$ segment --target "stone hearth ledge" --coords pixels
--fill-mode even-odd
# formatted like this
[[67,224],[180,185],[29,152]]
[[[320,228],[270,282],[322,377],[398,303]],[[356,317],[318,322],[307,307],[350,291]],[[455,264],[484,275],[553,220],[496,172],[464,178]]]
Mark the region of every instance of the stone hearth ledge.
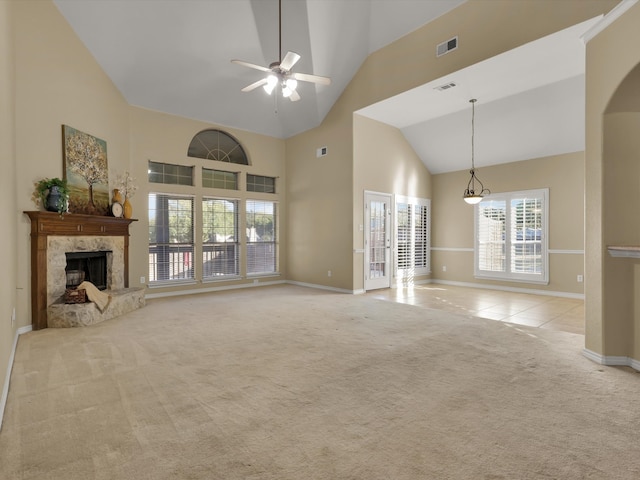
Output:
[[96,324],[116,317],[143,307],[145,304],[144,287],[130,288],[106,290],[112,297],[109,305],[104,312],[100,312],[95,303],[91,302],[80,304],[65,304],[62,299],[55,303],[47,307],[48,323],[48,328],[82,327]]

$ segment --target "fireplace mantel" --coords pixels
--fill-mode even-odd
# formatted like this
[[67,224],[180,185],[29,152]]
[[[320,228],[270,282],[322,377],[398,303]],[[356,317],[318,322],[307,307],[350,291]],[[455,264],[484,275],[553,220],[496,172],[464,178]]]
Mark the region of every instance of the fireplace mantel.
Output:
[[128,219],[104,216],[65,213],[62,217],[58,212],[38,211],[24,211],[31,221],[31,276],[32,330],[47,329],[47,249],[49,236],[118,236],[124,238],[124,285],[128,288],[128,265],[129,225],[136,219]]

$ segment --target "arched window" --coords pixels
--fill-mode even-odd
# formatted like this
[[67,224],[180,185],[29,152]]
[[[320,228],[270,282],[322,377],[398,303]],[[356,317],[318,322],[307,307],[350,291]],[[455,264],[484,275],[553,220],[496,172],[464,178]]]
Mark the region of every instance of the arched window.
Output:
[[249,165],[248,158],[244,150],[238,141],[230,135],[222,131],[214,129],[208,129],[200,132],[194,136],[188,148],[188,156],[192,157],[244,165]]

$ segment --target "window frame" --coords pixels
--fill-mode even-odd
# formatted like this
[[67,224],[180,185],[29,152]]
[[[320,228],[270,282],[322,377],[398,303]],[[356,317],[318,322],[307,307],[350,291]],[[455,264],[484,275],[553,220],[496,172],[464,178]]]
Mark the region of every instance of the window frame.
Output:
[[[394,271],[396,279],[402,279],[411,278],[421,275],[427,275],[431,274],[431,199],[406,196],[402,195],[395,195],[394,202]],[[399,239],[400,231],[399,209],[400,205],[408,205],[410,223],[409,227],[410,231],[410,235],[408,259],[411,264],[411,268],[400,268],[400,263],[399,252],[401,243]],[[426,217],[425,226],[423,233],[425,238],[423,247],[424,265],[417,267],[415,266],[417,254],[416,243],[417,238],[413,212],[416,206],[426,209]]]
[[[276,194],[276,188],[277,178],[273,176],[261,175],[251,173],[247,172],[246,177],[245,183],[246,191],[251,193],[255,193]],[[267,185],[267,180],[271,182],[271,185]],[[272,187],[272,191],[268,187]],[[261,179],[262,183],[259,183]]]
[[[190,254],[188,261],[190,266],[186,269],[191,271],[191,277],[159,279],[158,266],[159,262],[152,263],[149,257],[148,266],[148,280],[150,286],[160,286],[190,283],[196,282],[196,271],[194,258],[196,251],[196,239],[195,235],[196,229],[196,199],[194,195],[157,192],[152,191],[147,194],[148,206],[152,195],[164,197],[170,200],[191,200],[191,243],[151,242],[149,238],[147,251],[150,258],[152,254],[152,249],[170,248],[177,246],[179,256],[181,252],[183,257],[182,261],[184,266],[184,253]],[[156,266],[155,271],[155,275],[151,275],[152,264]],[[150,220],[148,226],[150,234],[152,226]],[[148,207],[148,215],[150,219],[151,209]],[[151,280],[154,276],[157,280]],[[158,256],[161,252],[156,253]]]
[[[241,259],[240,220],[240,214],[242,206],[240,199],[230,198],[224,198],[216,196],[207,196],[201,198],[202,212],[200,233],[202,234],[202,251],[200,256],[201,264],[201,276],[203,282],[221,281],[241,278]],[[204,237],[204,233],[206,221],[204,213],[204,203],[208,201],[214,201],[229,202],[233,203],[235,207],[234,220],[234,227],[235,241],[231,242],[205,242]],[[219,246],[227,247],[230,245],[234,245],[235,267],[235,272],[226,274],[222,273],[218,275],[206,275],[205,262],[205,253],[207,248]]]
[[[535,284],[549,284],[549,249],[548,245],[549,233],[549,188],[508,192],[498,193],[485,196],[481,202],[474,206],[474,277],[480,279],[499,280]],[[515,229],[512,220],[512,201],[520,199],[540,199],[542,203],[541,214],[540,254],[541,262],[541,273],[533,273],[513,272],[512,267],[511,255],[513,243],[512,238]],[[480,263],[480,246],[481,242],[479,228],[479,216],[483,203],[489,201],[505,201],[505,208],[504,271],[481,270],[479,267]]]
[[[164,185],[173,185],[181,187],[193,187],[195,184],[195,177],[196,169],[194,165],[186,165],[148,160],[148,172],[147,179],[149,184]],[[162,172],[152,171],[152,166],[162,166]],[[152,180],[152,177],[152,176],[161,175],[161,181]],[[190,170],[190,175],[181,174],[186,170]],[[165,172],[170,169],[175,169],[176,173]],[[189,183],[184,183],[181,179],[188,179]],[[168,181],[170,180],[177,180],[175,181]]]
[[[250,241],[246,232],[245,235],[245,261],[246,259],[245,273],[247,278],[251,278],[263,276],[279,275],[279,202],[273,200],[269,200],[253,198],[247,198],[244,203],[244,219],[245,231],[249,229],[250,222],[249,221],[248,209],[250,203],[267,203],[272,205],[273,211],[273,239],[270,241]],[[251,256],[249,250],[251,245],[266,245],[268,244],[272,245],[273,250],[274,262],[273,271],[260,271],[250,272],[250,266]]]

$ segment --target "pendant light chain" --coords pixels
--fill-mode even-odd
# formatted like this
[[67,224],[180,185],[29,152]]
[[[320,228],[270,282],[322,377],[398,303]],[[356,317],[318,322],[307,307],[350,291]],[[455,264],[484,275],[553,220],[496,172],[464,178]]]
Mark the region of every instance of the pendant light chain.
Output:
[[472,120],[471,125],[472,129],[471,136],[471,149],[472,171],[475,169],[474,164],[474,146],[475,124],[475,105],[476,99],[469,100],[472,104]]
[[[472,166],[470,172],[470,178],[463,194],[463,198],[467,204],[476,204],[480,202],[484,196],[490,194],[489,190],[485,188],[481,181],[475,176],[475,105],[476,99],[472,99],[468,102],[472,103],[471,136],[471,160]],[[476,186],[476,181],[479,185],[479,192]]]

